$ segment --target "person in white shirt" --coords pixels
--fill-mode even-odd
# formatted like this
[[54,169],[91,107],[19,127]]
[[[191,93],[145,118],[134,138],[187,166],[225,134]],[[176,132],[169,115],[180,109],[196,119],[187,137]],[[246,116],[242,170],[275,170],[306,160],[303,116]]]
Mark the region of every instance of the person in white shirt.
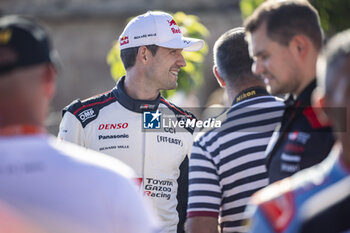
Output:
[[55,52],[51,45],[50,39],[43,27],[31,20],[20,16],[5,16],[0,18],[0,179],[0,200],[18,211],[20,215],[44,232],[81,233],[102,233],[125,232],[131,233],[148,232],[158,232],[158,225],[150,214],[137,191],[136,185],[129,179],[135,175],[130,168],[116,159],[80,147],[66,142],[60,142],[54,137],[45,132],[44,121],[51,100],[55,92],[56,60]]

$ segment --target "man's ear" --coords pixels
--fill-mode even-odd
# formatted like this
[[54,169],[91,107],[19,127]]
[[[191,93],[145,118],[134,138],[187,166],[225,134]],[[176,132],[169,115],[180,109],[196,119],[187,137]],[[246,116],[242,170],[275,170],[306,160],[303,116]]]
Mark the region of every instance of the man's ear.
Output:
[[223,79],[220,75],[218,71],[218,69],[216,65],[214,65],[213,68],[213,73],[216,78],[217,81],[222,88],[224,88],[226,85],[225,81]]
[[43,75],[43,79],[44,89],[46,96],[50,99],[52,99],[55,94],[56,90],[56,80],[57,72],[53,65],[49,64],[47,65]]
[[292,46],[292,51],[299,57],[303,59],[304,58],[305,58],[308,53],[310,49],[311,43],[310,39],[303,35],[297,35],[293,37],[290,43],[290,46]]
[[137,59],[138,60],[144,64],[147,63],[150,57],[150,55],[149,51],[146,46],[140,46],[138,50]]
[[325,104],[325,99],[323,91],[318,87],[313,91],[312,96],[312,102],[313,108],[316,114],[317,118],[323,126],[324,124],[325,126],[330,124],[330,120],[327,115],[327,112]]

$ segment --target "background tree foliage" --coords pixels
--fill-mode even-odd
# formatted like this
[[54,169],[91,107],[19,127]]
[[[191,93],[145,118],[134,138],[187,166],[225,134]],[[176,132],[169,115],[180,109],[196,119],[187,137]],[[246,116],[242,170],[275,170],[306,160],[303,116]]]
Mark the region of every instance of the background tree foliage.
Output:
[[[200,51],[192,52],[183,52],[183,55],[186,61],[187,65],[181,69],[178,75],[178,88],[175,90],[171,90],[163,91],[162,94],[166,98],[174,94],[176,90],[180,90],[187,94],[194,89],[199,87],[203,81],[203,62],[205,57],[208,52],[208,48],[206,44]],[[209,31],[204,25],[199,22],[199,18],[194,15],[188,15],[183,12],[176,12],[175,14],[171,14],[174,18],[177,24],[180,28],[184,36],[196,38],[205,39],[209,35]],[[125,70],[120,57],[120,51],[119,42],[117,42],[115,46],[111,49],[107,55],[107,62],[110,66],[111,75],[115,81],[119,80],[125,74]]]
[[[350,0],[309,0],[310,3],[319,11],[321,23],[327,37],[331,36],[337,32],[350,28]],[[240,0],[240,7],[243,19],[251,15],[253,12],[264,0]]]
[[242,15],[243,20],[250,16],[253,12],[264,0],[241,0],[240,3],[241,17]]
[[319,12],[322,26],[326,33],[328,37],[340,31],[350,28],[350,0],[310,0],[311,3]]

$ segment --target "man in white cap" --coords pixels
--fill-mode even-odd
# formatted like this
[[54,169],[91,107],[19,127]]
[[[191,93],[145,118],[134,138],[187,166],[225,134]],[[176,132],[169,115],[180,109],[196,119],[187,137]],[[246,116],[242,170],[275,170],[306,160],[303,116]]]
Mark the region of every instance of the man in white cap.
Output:
[[[163,12],[149,12],[136,17],[130,21],[119,38],[121,53],[121,58],[127,74],[118,82],[117,87],[110,91],[83,101],[77,100],[63,110],[63,117],[60,127],[59,137],[64,140],[70,141],[89,148],[106,153],[123,161],[135,170],[141,191],[154,208],[164,227],[164,232],[182,232],[186,214],[188,182],[188,155],[191,150],[194,127],[183,122],[195,120],[194,116],[164,99],[160,94],[161,90],[175,89],[177,85],[178,74],[181,68],[187,65],[182,54],[182,50],[195,51],[200,49],[205,45],[203,40],[183,37],[180,29],[171,15]],[[166,117],[170,121],[165,121]]]

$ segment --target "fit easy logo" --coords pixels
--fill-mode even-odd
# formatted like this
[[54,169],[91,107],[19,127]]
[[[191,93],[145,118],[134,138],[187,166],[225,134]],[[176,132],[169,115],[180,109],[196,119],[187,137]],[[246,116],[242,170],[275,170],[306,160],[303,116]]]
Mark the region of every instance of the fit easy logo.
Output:
[[125,36],[120,39],[120,44],[121,46],[129,43],[129,39],[128,36]]
[[143,128],[146,129],[160,129],[161,127],[161,114],[158,109],[156,112],[144,112],[143,115]]
[[83,122],[84,122],[89,119],[96,116],[94,110],[92,109],[88,109],[82,112],[78,115],[79,117],[82,121]]

